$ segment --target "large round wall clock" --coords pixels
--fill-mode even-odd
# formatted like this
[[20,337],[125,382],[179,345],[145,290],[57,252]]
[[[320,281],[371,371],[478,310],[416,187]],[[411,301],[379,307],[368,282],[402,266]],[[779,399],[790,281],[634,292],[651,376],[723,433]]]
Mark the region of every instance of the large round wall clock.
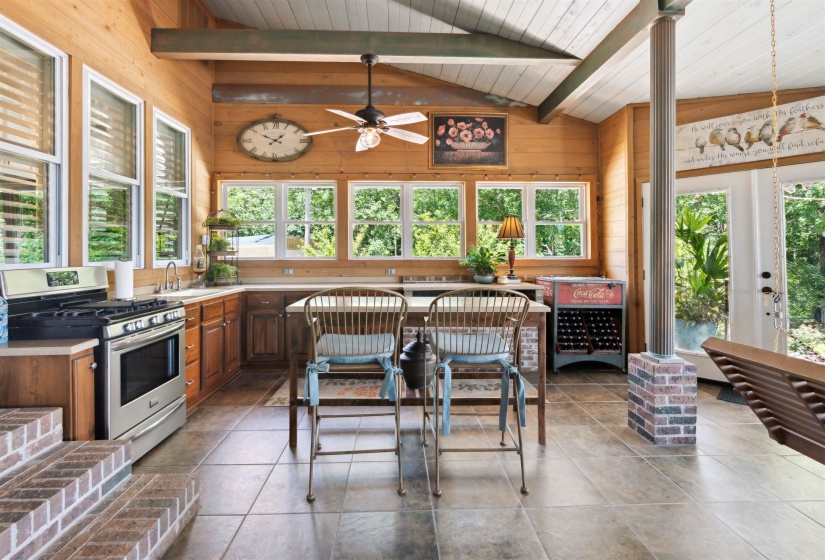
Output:
[[301,157],[307,153],[313,144],[313,137],[304,135],[309,131],[297,123],[274,116],[274,117],[254,122],[243,128],[238,135],[237,142],[242,152],[251,157],[262,161],[273,162],[282,162],[291,161]]

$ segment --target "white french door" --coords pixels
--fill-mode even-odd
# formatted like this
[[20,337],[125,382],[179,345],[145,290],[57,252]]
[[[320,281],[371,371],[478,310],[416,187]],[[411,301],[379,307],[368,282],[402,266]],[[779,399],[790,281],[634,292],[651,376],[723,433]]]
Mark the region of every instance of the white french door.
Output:
[[[725,330],[731,341],[772,350],[774,341],[774,302],[772,297],[764,297],[762,286],[774,287],[774,211],[772,170],[766,169],[681,179],[676,180],[677,201],[692,201],[717,197],[716,209],[720,198],[725,199],[729,278],[727,328],[721,320],[716,336],[724,336]],[[780,183],[808,183],[825,179],[825,162],[781,167],[779,171]],[[699,377],[724,381],[723,376],[703,351],[679,348],[677,343],[677,355],[697,365]],[[783,309],[787,318],[787,274],[785,258],[785,210],[782,196],[777,209],[780,215],[779,242],[779,283],[783,297]],[[650,185],[646,182],[643,186],[644,207],[643,212],[644,265],[647,272],[650,268],[650,216],[649,211]],[[649,328],[649,274],[645,273],[646,333]],[[779,352],[787,353],[788,344],[784,333],[780,331]]]

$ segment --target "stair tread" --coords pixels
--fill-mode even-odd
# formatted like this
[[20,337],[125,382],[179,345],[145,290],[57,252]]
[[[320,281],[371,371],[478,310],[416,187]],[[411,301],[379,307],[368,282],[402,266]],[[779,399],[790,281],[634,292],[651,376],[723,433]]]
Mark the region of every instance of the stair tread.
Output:
[[108,558],[159,558],[195,513],[199,505],[197,474],[140,474],[132,475],[49,547],[40,557],[55,560],[71,560],[95,556],[104,556]]
[[35,460],[21,465],[4,478],[0,490],[0,558],[9,552],[25,557],[35,552],[55,538],[61,529],[68,527],[116,487],[131,471],[130,453],[131,443],[127,441],[90,441],[86,442],[62,442]]
[[31,460],[63,440],[62,409],[55,407],[45,407],[43,408],[0,408],[0,478],[4,477],[9,471]]

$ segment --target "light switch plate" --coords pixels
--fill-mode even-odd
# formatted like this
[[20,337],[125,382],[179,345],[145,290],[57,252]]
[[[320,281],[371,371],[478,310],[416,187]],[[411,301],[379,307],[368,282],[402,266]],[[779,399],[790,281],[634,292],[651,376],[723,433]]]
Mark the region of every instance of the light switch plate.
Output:
[[395,275],[395,269],[393,268],[388,268],[386,269],[385,270],[385,274],[388,275]]
[[293,273],[293,268],[284,268],[283,270],[283,274],[286,275],[292,275]]

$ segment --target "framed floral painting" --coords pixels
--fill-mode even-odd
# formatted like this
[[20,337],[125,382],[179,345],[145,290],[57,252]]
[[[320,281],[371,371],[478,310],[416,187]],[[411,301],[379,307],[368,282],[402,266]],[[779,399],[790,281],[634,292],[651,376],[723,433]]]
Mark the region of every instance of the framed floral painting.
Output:
[[506,169],[508,164],[507,114],[474,114],[430,113],[430,136],[431,140],[430,159],[430,168],[465,168],[488,169]]

